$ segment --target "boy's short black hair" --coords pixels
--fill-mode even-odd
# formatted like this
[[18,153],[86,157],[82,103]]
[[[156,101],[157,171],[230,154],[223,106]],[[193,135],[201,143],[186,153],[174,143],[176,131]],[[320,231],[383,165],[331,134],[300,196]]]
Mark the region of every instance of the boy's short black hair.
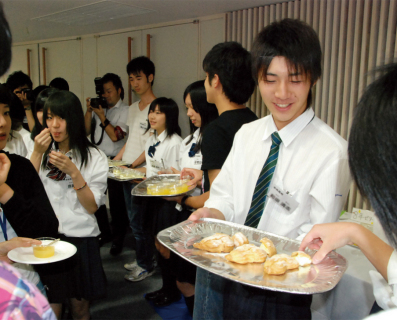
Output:
[[101,80],[103,85],[104,84],[110,82],[112,82],[116,90],[121,89],[121,91],[120,96],[123,101],[124,97],[124,90],[121,79],[119,76],[113,73],[108,73],[104,75]]
[[[154,64],[148,57],[144,56],[140,56],[131,60],[127,65],[127,74],[129,75],[133,74],[134,75],[138,75],[141,71],[145,74],[148,79],[151,74],[153,74],[153,79],[155,75],[155,68]],[[154,80],[154,78],[151,84],[152,84],[153,87]]]
[[3,6],[2,2],[1,4],[0,2],[0,76],[4,74],[8,69],[11,63],[11,59],[12,55],[11,50],[12,38],[10,30],[9,25],[4,15]]
[[[318,36],[311,26],[300,20],[286,19],[272,23],[263,29],[257,36],[254,42],[251,53],[252,55],[252,75],[256,81],[266,76],[267,70],[274,57],[279,56],[283,57],[287,60],[290,69],[301,73],[308,77],[312,86],[321,77],[321,63],[322,55],[321,48]],[[310,107],[312,100],[312,93],[310,89],[308,97],[307,109]]]
[[64,90],[69,91],[69,87],[68,83],[64,78],[58,77],[56,78],[55,78],[49,83],[49,87],[52,87],[60,90]]
[[16,71],[8,76],[6,83],[7,87],[12,91],[22,86],[27,85],[31,90],[33,85],[31,80],[30,77],[21,71]]
[[217,74],[222,85],[226,97],[232,102],[239,104],[243,104],[247,102],[255,89],[255,82],[251,74],[251,57],[248,51],[242,47],[242,45],[236,42],[224,42],[216,45],[208,52],[203,61],[203,69],[208,75],[210,84],[215,74]]

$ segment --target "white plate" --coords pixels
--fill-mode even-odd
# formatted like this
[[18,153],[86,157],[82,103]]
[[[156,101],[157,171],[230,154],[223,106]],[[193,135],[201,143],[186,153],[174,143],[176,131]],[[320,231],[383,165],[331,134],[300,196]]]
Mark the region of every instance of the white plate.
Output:
[[13,261],[26,264],[43,264],[55,262],[64,260],[72,256],[76,253],[77,249],[73,244],[63,241],[58,241],[55,245],[55,252],[54,256],[47,258],[38,258],[33,255],[33,247],[27,247],[29,248],[22,247],[16,248],[8,252],[8,258]]

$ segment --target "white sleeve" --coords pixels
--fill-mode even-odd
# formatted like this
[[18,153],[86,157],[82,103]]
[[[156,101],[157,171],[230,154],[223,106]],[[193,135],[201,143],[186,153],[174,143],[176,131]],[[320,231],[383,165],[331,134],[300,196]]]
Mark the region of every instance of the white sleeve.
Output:
[[234,221],[235,216],[234,205],[233,188],[233,184],[238,182],[233,181],[234,173],[233,175],[234,170],[233,166],[234,162],[235,148],[235,139],[231,150],[219,173],[212,183],[210,191],[210,195],[209,199],[205,202],[204,206],[209,208],[213,208],[218,210],[223,213],[226,221]]
[[310,220],[308,221],[300,227],[298,240],[301,240],[311,229],[316,224],[334,222],[338,220],[347,198],[351,183],[351,176],[347,157],[342,156],[327,164],[325,170],[323,170],[313,184],[310,193]]
[[113,122],[112,120],[111,123],[114,127],[120,126],[119,127],[125,132],[127,132],[127,127],[128,129],[127,123],[129,112],[129,108],[121,107],[119,108],[121,109],[120,111],[117,120]]
[[91,153],[90,170],[89,169],[90,176],[84,177],[88,185],[94,196],[96,203],[98,207],[105,204],[105,192],[107,188],[107,174],[109,169],[108,166],[108,162],[105,154],[101,150],[90,149]]

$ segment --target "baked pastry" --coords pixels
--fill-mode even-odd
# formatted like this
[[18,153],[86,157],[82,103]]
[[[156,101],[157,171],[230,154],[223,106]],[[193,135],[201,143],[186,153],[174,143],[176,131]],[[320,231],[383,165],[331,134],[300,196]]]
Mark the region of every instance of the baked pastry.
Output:
[[239,232],[235,233],[232,238],[234,242],[234,244],[236,248],[245,244],[249,244],[249,242],[247,238],[243,233]]
[[271,257],[276,254],[277,254],[277,251],[272,241],[269,239],[265,237],[260,240],[261,244],[260,248],[266,251],[267,255],[270,257]]
[[252,244],[245,244],[238,247],[232,251],[227,255],[224,257],[229,261],[241,264],[254,263],[261,263],[265,261],[267,257],[267,255],[265,251],[256,246]]
[[270,275],[281,275],[285,274],[288,268],[287,269],[287,264],[285,260],[276,260],[268,261],[271,259],[269,259],[265,262],[264,267],[264,272]]
[[193,247],[210,252],[216,253],[227,252],[225,253],[231,252],[234,248],[234,243],[233,239],[229,236],[225,234],[221,233],[215,233],[214,235],[207,237],[203,239],[199,242],[193,244]]
[[277,254],[266,260],[264,266],[264,270],[267,274],[276,275],[280,275],[284,274],[287,270],[290,270],[295,269],[299,267],[299,265],[295,259],[290,256],[286,254]]
[[306,253],[302,251],[296,251],[291,254],[291,257],[295,258],[301,267],[302,266],[307,266],[311,264],[312,262],[312,260],[310,256]]

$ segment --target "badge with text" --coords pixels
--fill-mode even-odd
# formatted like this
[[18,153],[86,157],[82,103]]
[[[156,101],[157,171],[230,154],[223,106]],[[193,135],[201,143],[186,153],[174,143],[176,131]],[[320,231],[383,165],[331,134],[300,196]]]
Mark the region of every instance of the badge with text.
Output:
[[288,191],[286,193],[283,189],[276,186],[272,186],[274,187],[269,191],[268,196],[272,199],[289,213],[291,213],[296,210],[299,204],[292,196]]
[[141,129],[146,130],[148,126],[147,123],[148,122],[140,122],[140,127]]
[[161,163],[153,159],[150,159],[150,164],[153,169],[157,171],[156,172],[161,170],[162,168],[163,170],[163,167]]

